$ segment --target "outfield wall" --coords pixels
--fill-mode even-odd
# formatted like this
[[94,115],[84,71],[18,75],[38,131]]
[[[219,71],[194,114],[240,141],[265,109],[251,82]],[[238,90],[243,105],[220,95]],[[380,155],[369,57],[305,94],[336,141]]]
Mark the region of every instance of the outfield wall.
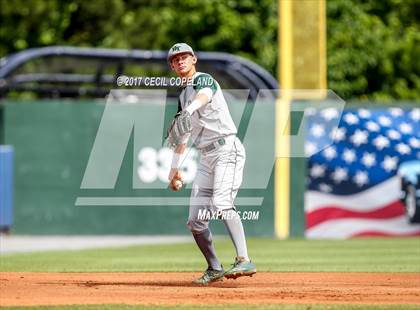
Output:
[[[4,132],[4,143],[13,145],[15,152],[15,183],[14,224],[12,233],[20,234],[190,234],[185,224],[188,214],[188,205],[169,206],[164,202],[189,196],[189,189],[174,194],[167,189],[160,171],[154,171],[151,176],[140,172],[140,157],[160,156],[164,152],[162,145],[162,115],[156,113],[157,105],[144,106],[141,119],[130,132],[122,162],[115,185],[111,188],[81,188],[82,182],[89,158],[101,121],[105,106],[105,102],[79,101],[54,101],[14,102],[3,102]],[[244,188],[240,192],[237,198],[260,197],[263,202],[261,206],[242,206],[240,210],[259,210],[259,217],[258,221],[244,221],[247,234],[257,236],[273,236],[273,179],[272,174],[267,177],[268,185],[267,189]],[[88,197],[123,197],[127,198],[158,197],[159,205],[147,206],[117,206],[110,204],[106,206],[75,206],[76,199]],[[253,110],[249,105],[236,111],[234,104],[230,109],[240,131],[238,136],[243,137],[248,125],[245,115]],[[120,122],[108,139],[113,143],[120,143],[121,124],[124,124],[124,117],[130,118],[129,114],[118,115]],[[260,166],[247,164],[244,183],[252,183],[252,179],[260,174]],[[168,102],[165,107],[163,119],[166,125],[176,110],[176,102]],[[254,147],[247,147],[247,156],[251,158],[258,154],[264,146],[260,144]],[[267,125],[267,114],[253,120],[263,128]],[[215,234],[226,233],[222,223],[213,223]],[[273,143],[269,140],[260,143],[268,143],[267,148],[273,148]],[[159,169],[159,162],[155,161],[152,169]],[[192,162],[196,161],[198,157],[193,157]]]

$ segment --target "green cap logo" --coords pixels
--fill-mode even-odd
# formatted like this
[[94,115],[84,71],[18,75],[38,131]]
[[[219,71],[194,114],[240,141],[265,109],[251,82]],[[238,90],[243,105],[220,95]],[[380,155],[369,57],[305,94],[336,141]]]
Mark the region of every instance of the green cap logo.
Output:
[[180,46],[176,45],[172,48],[172,50],[173,52],[178,51],[180,51]]

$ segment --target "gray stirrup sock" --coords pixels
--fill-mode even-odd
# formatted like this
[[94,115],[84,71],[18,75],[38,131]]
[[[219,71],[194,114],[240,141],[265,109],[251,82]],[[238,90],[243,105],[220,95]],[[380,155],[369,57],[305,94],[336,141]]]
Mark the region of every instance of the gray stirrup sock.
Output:
[[204,256],[207,262],[209,267],[216,270],[220,270],[223,268],[222,267],[218,259],[217,259],[215,250],[212,243],[212,235],[209,229],[205,229],[205,230],[199,233],[200,234],[193,233],[193,236],[197,244]]
[[242,257],[249,261],[248,253],[247,248],[244,230],[243,227],[242,222],[239,215],[232,209],[228,210],[228,212],[235,212],[234,216],[231,216],[226,219],[223,219],[225,225],[230,235],[232,241],[235,247],[236,251],[238,257]]

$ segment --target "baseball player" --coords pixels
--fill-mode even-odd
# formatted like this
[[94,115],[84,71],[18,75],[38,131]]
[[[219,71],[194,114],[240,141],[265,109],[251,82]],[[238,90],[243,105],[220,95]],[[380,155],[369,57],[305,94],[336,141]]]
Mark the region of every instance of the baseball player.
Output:
[[[182,176],[179,169],[182,155],[190,138],[200,153],[200,160],[196,176],[193,183],[187,224],[199,248],[207,261],[208,267],[202,276],[193,282],[204,285],[216,281],[221,281],[223,277],[236,279],[241,276],[252,276],[256,271],[256,267],[249,259],[244,231],[240,216],[236,212],[234,201],[242,181],[243,170],[245,161],[245,150],[240,140],[236,137],[237,129],[232,119],[225,99],[219,84],[208,74],[195,71],[197,59],[192,48],[185,43],[177,43],[169,50],[167,58],[171,68],[178,76],[184,80],[184,86],[178,100],[178,112],[168,132],[168,141],[175,148],[169,176],[170,186],[173,190],[179,190],[182,185]],[[209,226],[209,219],[201,215],[211,213],[223,220],[232,240],[236,250],[236,256],[233,266],[225,272],[218,258],[212,243],[212,236]]]

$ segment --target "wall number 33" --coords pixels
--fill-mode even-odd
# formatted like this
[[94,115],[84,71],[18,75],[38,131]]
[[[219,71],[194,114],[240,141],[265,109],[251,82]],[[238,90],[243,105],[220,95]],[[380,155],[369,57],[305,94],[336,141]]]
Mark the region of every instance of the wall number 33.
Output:
[[[137,159],[138,160],[137,175],[141,182],[148,183],[152,183],[156,181],[160,181],[166,183],[168,182],[168,176],[170,169],[172,159],[173,151],[166,147],[161,148],[157,150],[157,149],[150,147],[144,147],[138,152]],[[197,171],[197,163],[198,151],[193,148],[189,148],[184,152],[184,156],[182,161],[181,168],[185,183],[189,183],[193,181]]]

